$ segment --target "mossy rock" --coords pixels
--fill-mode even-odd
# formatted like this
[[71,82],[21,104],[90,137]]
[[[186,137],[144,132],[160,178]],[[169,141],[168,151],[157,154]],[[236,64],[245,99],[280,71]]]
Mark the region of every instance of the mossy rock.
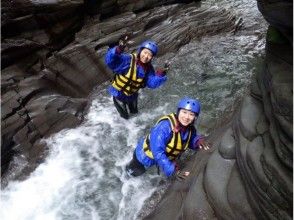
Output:
[[276,28],[272,26],[269,26],[267,33],[267,41],[274,43],[283,44],[288,43],[288,41],[286,37],[284,37],[282,33]]

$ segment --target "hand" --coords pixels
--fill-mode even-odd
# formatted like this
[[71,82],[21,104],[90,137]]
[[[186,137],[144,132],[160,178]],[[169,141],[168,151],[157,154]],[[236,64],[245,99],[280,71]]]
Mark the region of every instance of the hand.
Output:
[[163,72],[165,72],[165,75],[169,70],[171,62],[169,61],[165,61],[164,68],[163,67]]
[[186,180],[187,176],[188,177],[190,173],[189,171],[180,171],[180,170],[176,172],[175,176],[178,181],[182,181]]
[[201,137],[198,141],[198,146],[200,149],[209,150],[210,148],[210,144],[207,142],[202,138]]
[[126,47],[127,49],[129,37],[126,33],[126,35],[123,35],[119,40],[118,46],[121,52],[123,52],[125,49]]
[[156,75],[159,76],[164,77],[167,73],[169,69],[170,63],[171,62],[166,61],[163,68],[156,71]]

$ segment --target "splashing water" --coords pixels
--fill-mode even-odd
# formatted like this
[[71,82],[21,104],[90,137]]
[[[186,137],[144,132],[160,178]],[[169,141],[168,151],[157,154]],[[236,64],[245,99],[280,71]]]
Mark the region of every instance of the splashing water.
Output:
[[[147,176],[129,179],[125,173],[123,167],[131,158],[138,136],[152,116],[132,118],[128,121],[119,117],[114,108],[111,100],[105,92],[98,100],[93,101],[88,117],[82,125],[74,129],[64,130],[45,141],[52,150],[45,163],[41,164],[31,176],[25,181],[11,183],[2,193],[1,197],[2,202],[1,219],[127,219],[131,216],[136,216],[143,204],[144,200],[150,196],[159,185],[161,177],[151,170]],[[158,107],[153,114],[158,115],[162,112],[163,107]],[[12,207],[19,207],[12,212]]]

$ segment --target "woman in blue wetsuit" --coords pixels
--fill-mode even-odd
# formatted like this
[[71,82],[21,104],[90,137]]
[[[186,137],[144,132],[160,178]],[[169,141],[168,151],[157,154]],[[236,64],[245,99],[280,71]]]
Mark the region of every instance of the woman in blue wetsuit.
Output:
[[199,148],[205,150],[209,150],[209,145],[202,136],[197,133],[194,123],[200,113],[200,104],[198,100],[187,98],[182,98],[179,103],[176,114],[174,113],[161,117],[156,124],[151,130],[150,134],[144,138],[140,139],[134,152],[133,158],[126,168],[128,174],[134,176],[138,176],[142,174],[147,170],[145,169],[156,164],[167,177],[174,175],[183,180],[188,174],[179,170],[174,160],[181,155],[187,148],[195,149]]
[[131,54],[125,53],[123,52],[126,46],[126,39],[120,40],[119,45],[109,49],[105,57],[105,61],[108,67],[113,70],[114,74],[114,78],[111,85],[108,90],[113,97],[114,104],[121,117],[128,119],[130,113],[137,113],[138,111],[137,105],[138,95],[138,91],[142,88],[147,87],[153,89],[157,88],[163,84],[167,80],[166,71],[164,70],[160,70],[155,72],[154,68],[151,63],[152,59],[156,55],[158,51],[158,47],[155,42],[149,40],[142,43],[138,48],[137,53]]

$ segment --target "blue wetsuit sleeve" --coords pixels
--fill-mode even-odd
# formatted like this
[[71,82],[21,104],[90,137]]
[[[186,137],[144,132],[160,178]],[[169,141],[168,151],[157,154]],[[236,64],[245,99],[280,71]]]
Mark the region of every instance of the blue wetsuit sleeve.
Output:
[[125,74],[128,70],[130,68],[131,56],[130,54],[124,53],[118,53],[115,46],[114,48],[109,48],[105,56],[105,62],[108,67],[117,74]]
[[166,154],[166,147],[168,143],[172,136],[172,132],[170,124],[171,123],[167,120],[162,120],[162,121],[158,123],[155,127],[152,128],[150,135],[150,148],[152,152],[154,159],[165,175],[169,177],[170,176],[175,172],[175,167],[174,163],[169,160]]
[[192,134],[191,139],[189,146],[190,149],[196,150],[198,147],[198,140],[203,136],[199,134],[198,135],[196,130],[197,129],[195,129]]
[[153,66],[150,71],[148,73],[146,82],[146,86],[149,88],[153,89],[157,88],[162,85],[164,84],[167,79],[167,78],[166,74],[165,76],[160,76],[156,75]]

